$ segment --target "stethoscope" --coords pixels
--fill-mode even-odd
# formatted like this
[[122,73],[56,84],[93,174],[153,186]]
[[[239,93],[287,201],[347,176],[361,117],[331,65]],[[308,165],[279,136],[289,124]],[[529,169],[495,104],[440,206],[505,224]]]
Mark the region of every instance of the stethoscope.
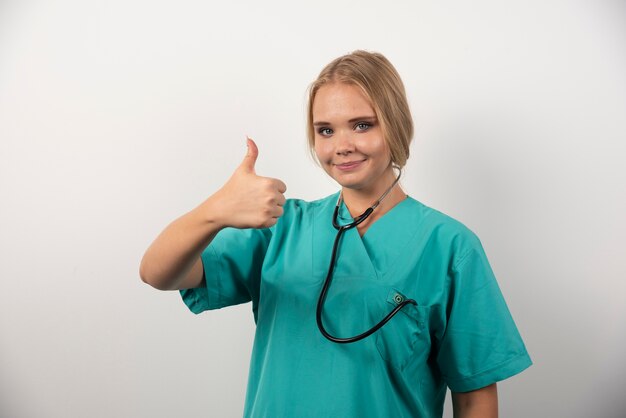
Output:
[[332,223],[334,227],[338,231],[334,242],[327,275],[318,300],[316,315],[317,324],[320,331],[324,337],[333,342],[338,343],[352,343],[364,339],[377,331],[382,327],[407,304],[412,304],[417,306],[417,302],[412,299],[406,299],[400,303],[379,322],[367,331],[353,337],[343,338],[335,337],[328,333],[324,327],[322,320],[322,313],[323,307],[332,279],[332,275],[336,261],[337,251],[340,239],[343,233],[348,230],[355,227],[367,219],[375,209],[383,200],[398,182],[401,175],[401,168],[395,167],[399,171],[398,175],[392,184],[373,205],[368,208],[360,215],[354,218],[352,222],[344,225],[339,225],[337,221],[339,211],[342,201],[342,193],[340,192],[338,200],[334,209]]

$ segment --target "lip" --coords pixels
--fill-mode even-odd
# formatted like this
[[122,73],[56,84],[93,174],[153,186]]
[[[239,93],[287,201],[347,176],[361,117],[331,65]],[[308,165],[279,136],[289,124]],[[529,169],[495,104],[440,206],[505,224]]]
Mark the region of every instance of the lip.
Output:
[[334,164],[336,168],[342,171],[350,171],[355,169],[359,167],[366,160],[358,160],[356,161],[351,161],[345,162],[338,164]]

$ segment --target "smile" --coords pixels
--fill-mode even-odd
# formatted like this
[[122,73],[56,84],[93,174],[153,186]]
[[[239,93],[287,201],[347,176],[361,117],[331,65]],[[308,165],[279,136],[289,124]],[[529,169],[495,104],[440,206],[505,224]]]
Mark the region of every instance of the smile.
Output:
[[334,164],[337,169],[344,171],[348,171],[353,170],[359,167],[365,160],[357,160],[359,161],[354,161],[346,162],[339,164]]

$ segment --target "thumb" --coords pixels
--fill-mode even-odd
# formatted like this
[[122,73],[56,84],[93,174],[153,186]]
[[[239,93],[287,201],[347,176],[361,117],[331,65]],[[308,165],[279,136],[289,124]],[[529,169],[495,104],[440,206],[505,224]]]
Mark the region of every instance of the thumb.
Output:
[[242,162],[240,166],[242,168],[246,171],[250,173],[255,173],[255,165],[258,155],[258,148],[254,141],[251,138],[247,137],[247,146],[248,148],[247,153]]

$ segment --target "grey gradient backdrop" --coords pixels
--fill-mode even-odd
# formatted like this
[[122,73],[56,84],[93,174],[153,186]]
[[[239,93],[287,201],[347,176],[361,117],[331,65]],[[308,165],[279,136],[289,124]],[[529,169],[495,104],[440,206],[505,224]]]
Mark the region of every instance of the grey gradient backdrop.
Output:
[[155,291],[139,281],[138,267],[143,251],[168,222],[197,205],[223,184],[245,153],[245,134],[255,137],[260,149],[257,173],[282,179],[290,187],[286,196],[313,199],[335,192],[336,186],[310,161],[305,144],[304,109],[306,86],[331,58],[358,48],[381,51],[395,64],[405,82],[417,129],[403,183],[410,195],[464,222],[480,236],[507,301],[535,363],[528,371],[500,384],[501,417],[625,418],[626,354],[626,192],[626,3],[619,1],[318,1],[305,6],[293,2],[98,0],[0,0],[0,414],[1,418],[241,416],[254,325],[249,304],[193,317],[175,293]]

